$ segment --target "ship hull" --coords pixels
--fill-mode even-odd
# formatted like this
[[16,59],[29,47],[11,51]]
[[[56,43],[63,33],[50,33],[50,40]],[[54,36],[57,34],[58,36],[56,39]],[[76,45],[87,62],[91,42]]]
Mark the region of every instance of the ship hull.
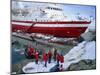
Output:
[[15,21],[13,22],[12,23],[12,31],[14,32],[18,30],[19,30],[29,33],[40,33],[44,34],[51,35],[58,37],[65,37],[69,38],[78,37],[83,33],[84,33],[88,26],[89,23],[90,25],[90,22],[60,22],[54,23],[56,22],[49,22],[51,23],[47,22],[42,23],[44,22],[39,23],[41,22],[33,22],[35,23],[31,22],[33,23],[26,21],[28,22],[24,21],[26,22],[22,21],[17,22],[19,21]]

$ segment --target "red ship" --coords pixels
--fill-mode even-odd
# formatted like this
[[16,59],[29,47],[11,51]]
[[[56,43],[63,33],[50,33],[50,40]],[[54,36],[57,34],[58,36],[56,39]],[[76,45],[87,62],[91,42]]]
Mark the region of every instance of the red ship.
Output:
[[66,38],[72,37],[70,38],[74,37],[78,37],[83,33],[84,33],[88,26],[91,22],[92,21],[80,20],[74,21],[70,21],[66,20],[67,18],[68,17],[64,16],[63,12],[62,14],[63,10],[61,8],[56,5],[50,5],[46,6],[46,7],[42,9],[43,8],[38,9],[38,11],[35,10],[33,13],[33,9],[28,11],[29,10],[27,10],[29,14],[35,14],[39,12],[40,12],[39,16],[37,19],[34,15],[34,18],[31,19],[30,17],[31,20],[27,19],[29,20],[25,20],[25,17],[21,16],[24,15],[21,13],[26,12],[22,9],[16,9],[16,13],[18,11],[19,13],[19,10],[21,15],[18,14],[17,17],[13,15],[12,18],[12,31],[14,32],[19,31],[23,31],[27,33],[39,33],[48,35],[52,35],[58,37],[68,37]]

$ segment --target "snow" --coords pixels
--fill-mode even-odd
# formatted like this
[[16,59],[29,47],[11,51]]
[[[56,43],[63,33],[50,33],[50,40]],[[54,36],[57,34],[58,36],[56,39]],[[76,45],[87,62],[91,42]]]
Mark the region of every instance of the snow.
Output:
[[[24,71],[22,72],[29,73],[42,72],[49,72],[51,68],[55,66],[56,64],[57,63],[52,61],[49,65],[49,63],[47,63],[47,67],[44,66],[44,62],[39,62],[37,65],[35,62],[31,62],[29,63],[25,66],[24,66],[22,70]],[[28,71],[28,69],[29,69],[29,70]]]
[[84,49],[84,44],[87,42],[83,42],[80,44],[77,45],[79,46],[76,46],[69,51],[70,52],[63,57],[65,58],[64,61],[72,60],[70,59],[75,59],[84,52],[84,51],[83,47]]
[[88,43],[87,43],[85,47],[86,51],[84,55],[81,57],[84,59],[95,59],[95,54],[96,50],[95,52],[96,49],[95,44],[96,46],[95,41],[93,41]]
[[63,63],[64,69],[65,69],[69,67],[72,63],[76,63],[80,61],[81,60],[87,59],[91,59],[91,60],[95,59],[95,49],[96,51],[95,46],[95,41],[88,42],[84,41],[82,43],[78,44],[79,45],[71,49],[69,53],[64,56],[65,60],[64,58],[64,65]]
[[[80,43],[76,46],[71,49],[64,57],[64,63],[63,64],[61,63],[59,63],[63,65],[64,70],[65,69],[67,69],[72,63],[76,63],[80,61],[81,60],[87,59],[91,59],[91,60],[95,59],[95,49],[96,51],[95,46],[95,41],[88,42],[86,41],[82,41],[84,42]],[[37,64],[36,66],[35,62],[31,62],[27,64],[27,65],[23,67],[23,72],[28,73],[43,72],[49,72],[51,68],[53,68],[56,64],[56,62],[52,61],[52,63],[48,64],[47,63],[47,67],[44,67],[44,62],[39,62],[38,66]],[[28,68],[32,68],[29,70],[25,70]]]

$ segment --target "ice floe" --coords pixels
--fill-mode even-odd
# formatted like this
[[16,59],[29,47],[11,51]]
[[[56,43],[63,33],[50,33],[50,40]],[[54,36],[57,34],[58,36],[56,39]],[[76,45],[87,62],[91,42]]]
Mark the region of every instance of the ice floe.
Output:
[[[76,63],[80,61],[81,60],[87,59],[91,59],[91,60],[95,59],[95,49],[96,51],[95,44],[96,44],[95,41],[88,42],[84,41],[80,43],[76,46],[71,49],[64,57],[64,59],[63,68],[66,69],[73,63]],[[51,68],[52,68],[58,63],[54,62],[53,62],[49,64],[47,64],[47,67],[44,67],[44,62],[39,62],[39,63],[37,66],[35,62],[29,62],[28,64],[24,66],[22,70],[24,71],[22,72],[28,73],[43,72],[49,72]]]

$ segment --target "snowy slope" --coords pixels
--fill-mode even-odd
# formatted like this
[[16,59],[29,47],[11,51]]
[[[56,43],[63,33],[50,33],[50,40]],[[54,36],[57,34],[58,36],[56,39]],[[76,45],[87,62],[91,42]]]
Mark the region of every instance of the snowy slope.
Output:
[[84,59],[95,59],[96,58],[95,55],[96,50],[95,52],[96,49],[95,44],[96,46],[95,41],[93,41],[88,43],[87,43],[85,47],[86,51],[84,55],[81,57]]
[[72,63],[76,63],[80,61],[80,60],[87,59],[92,59],[90,60],[95,59],[95,49],[96,51],[95,46],[95,41],[88,42],[84,41],[82,43],[78,44],[79,45],[70,50],[70,52],[64,56],[65,60],[64,58],[64,65],[63,63],[64,69],[65,69],[69,67]]

